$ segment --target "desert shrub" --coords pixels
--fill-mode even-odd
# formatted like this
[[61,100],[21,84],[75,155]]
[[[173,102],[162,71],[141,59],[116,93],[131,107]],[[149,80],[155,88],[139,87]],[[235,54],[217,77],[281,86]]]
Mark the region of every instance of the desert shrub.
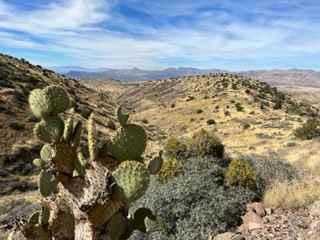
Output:
[[171,179],[183,173],[183,168],[182,161],[178,160],[175,158],[169,158],[164,160],[162,167],[159,173],[158,174],[160,183],[164,184],[165,183],[166,183]]
[[208,119],[207,121],[207,125],[212,125],[216,124],[216,121],[213,119]]
[[316,119],[308,119],[302,126],[296,129],[294,133],[297,138],[304,140],[308,140],[320,136],[320,121]]
[[299,174],[296,168],[285,160],[281,159],[274,153],[271,153],[267,156],[263,156],[253,155],[248,157],[256,173],[257,178],[256,181],[257,189],[260,194],[263,194],[268,187],[272,185],[276,181],[283,182],[287,181],[291,181],[299,177]]
[[186,144],[181,140],[175,137],[171,137],[169,138],[168,138],[164,146],[164,150],[166,155],[169,157],[178,158],[183,156],[186,154],[187,148]]
[[203,113],[203,110],[202,109],[198,109],[197,108],[196,113],[199,114]]
[[248,160],[241,160],[236,159],[232,160],[225,173],[225,180],[227,184],[228,185],[235,186],[239,186],[252,188],[252,189],[256,187],[256,174],[254,169],[251,164]]
[[269,207],[291,209],[296,208],[305,207],[311,204],[316,201],[320,200],[320,187],[319,183],[314,180],[307,180],[299,181],[298,180],[291,182],[287,181],[283,182],[277,182],[272,185],[266,192],[264,196],[264,204]]
[[164,230],[168,237],[163,239],[190,240],[198,239],[199,240],[207,240],[209,235],[227,231],[237,226],[241,223],[241,216],[245,209],[246,203],[254,200],[256,196],[254,192],[246,188],[240,187],[228,187],[223,185],[223,170],[215,163],[219,159],[209,158],[201,158],[199,157],[186,159],[185,166],[185,173],[170,181],[164,185],[159,184],[154,178],[145,196],[139,201],[138,205],[148,206],[155,211],[164,224]]
[[243,123],[243,129],[245,129],[245,130],[250,128],[252,126],[248,123]]
[[243,112],[244,110],[243,105],[242,107],[241,103],[237,102],[235,105],[237,111],[239,112]]
[[196,133],[195,133],[193,137],[189,140],[188,145],[188,149],[191,156],[203,156],[210,155],[214,157],[221,158],[223,158],[224,154],[224,146],[220,140],[212,133],[207,132],[207,131],[203,129]]

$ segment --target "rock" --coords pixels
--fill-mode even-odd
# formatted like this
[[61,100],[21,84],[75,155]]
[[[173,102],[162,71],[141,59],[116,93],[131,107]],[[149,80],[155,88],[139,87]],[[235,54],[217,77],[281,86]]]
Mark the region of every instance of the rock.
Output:
[[258,216],[262,217],[266,216],[266,211],[263,204],[259,202],[255,202],[247,205],[247,210],[248,212],[251,211],[255,212]]
[[214,238],[210,237],[209,240],[245,240],[244,237],[238,234],[229,232],[225,232],[227,233],[223,233],[216,236]]
[[319,233],[320,235],[320,220],[316,221],[315,221],[310,224],[310,230],[314,233]]
[[316,201],[318,202],[313,203],[310,208],[309,211],[311,216],[316,217],[320,217],[320,201]]
[[273,209],[271,208],[267,208],[265,209],[266,215],[271,215],[273,213]]
[[263,228],[263,221],[262,217],[261,217],[256,213],[252,211],[248,211],[242,218],[243,222],[243,225],[239,228],[243,231],[241,232],[246,232],[251,231],[256,229],[260,229]]

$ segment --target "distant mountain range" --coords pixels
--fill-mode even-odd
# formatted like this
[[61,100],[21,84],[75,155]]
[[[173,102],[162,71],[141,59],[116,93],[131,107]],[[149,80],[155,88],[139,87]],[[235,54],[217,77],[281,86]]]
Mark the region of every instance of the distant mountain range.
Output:
[[[154,80],[161,79],[172,78],[190,75],[205,74],[213,72],[227,72],[219,69],[209,69],[187,68],[169,68],[162,70],[145,70],[136,68],[130,69],[117,69],[99,68],[93,69],[77,67],[56,67],[52,69],[60,73],[62,73],[70,77],[81,80],[106,80],[135,81]],[[289,69],[287,70],[261,70],[251,71],[235,72],[237,73],[263,81],[275,86],[283,85],[288,86],[299,86],[320,87],[320,72],[311,70]]]

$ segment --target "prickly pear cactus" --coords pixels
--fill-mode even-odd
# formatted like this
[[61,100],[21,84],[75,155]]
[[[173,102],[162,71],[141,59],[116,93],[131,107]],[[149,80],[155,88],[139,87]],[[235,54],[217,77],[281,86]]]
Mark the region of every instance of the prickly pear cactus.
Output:
[[117,113],[119,122],[121,126],[118,130],[111,143],[108,149],[113,157],[120,161],[131,160],[135,160],[140,161],[145,150],[147,141],[147,136],[145,130],[141,126],[133,124],[128,124],[127,122],[130,115],[122,113],[121,108],[119,108]]
[[113,172],[113,177],[115,178],[116,182],[120,187],[121,191],[125,198],[125,201],[130,204],[138,199],[144,194],[148,187],[150,179],[150,175],[147,169],[144,164],[136,161],[126,161],[121,163],[119,167]]
[[29,96],[29,103],[31,111],[33,112],[36,117],[41,118],[45,118],[49,116],[54,116],[58,114],[67,110],[69,106],[70,102],[70,99],[66,91],[61,87],[53,85],[54,86],[49,86],[42,90],[41,89],[37,89],[33,90]]
[[91,115],[87,122],[87,145],[81,144],[82,122],[76,120],[75,114],[68,114],[69,118],[64,122],[59,115],[68,109],[70,100],[64,89],[58,86],[49,86],[42,90],[38,89],[32,91],[29,97],[30,107],[35,116],[41,120],[35,127],[34,132],[36,137],[45,143],[40,152],[40,157],[33,161],[34,165],[41,169],[38,185],[42,198],[42,211],[34,213],[26,224],[15,227],[8,239],[13,240],[121,240],[128,239],[134,230],[146,232],[145,219],[155,219],[150,209],[138,209],[132,218],[128,215],[130,204],[142,196],[148,187],[150,176],[158,171],[162,163],[161,159],[155,159],[147,166],[143,163],[142,155],[145,149],[147,137],[143,128],[133,124],[128,124],[129,115],[123,113],[120,107],[117,113],[121,127],[112,141],[107,140],[107,147],[99,148],[95,123],[94,115]]

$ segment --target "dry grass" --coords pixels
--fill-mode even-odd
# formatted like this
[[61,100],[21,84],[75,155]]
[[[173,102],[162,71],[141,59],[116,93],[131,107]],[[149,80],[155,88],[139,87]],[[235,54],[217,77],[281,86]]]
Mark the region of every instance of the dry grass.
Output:
[[282,208],[287,209],[304,207],[308,206],[314,202],[320,200],[320,183],[319,179],[313,178],[314,179],[305,180],[290,182],[278,182],[274,184],[269,190],[267,190],[264,196],[264,202],[266,206],[276,208]]

